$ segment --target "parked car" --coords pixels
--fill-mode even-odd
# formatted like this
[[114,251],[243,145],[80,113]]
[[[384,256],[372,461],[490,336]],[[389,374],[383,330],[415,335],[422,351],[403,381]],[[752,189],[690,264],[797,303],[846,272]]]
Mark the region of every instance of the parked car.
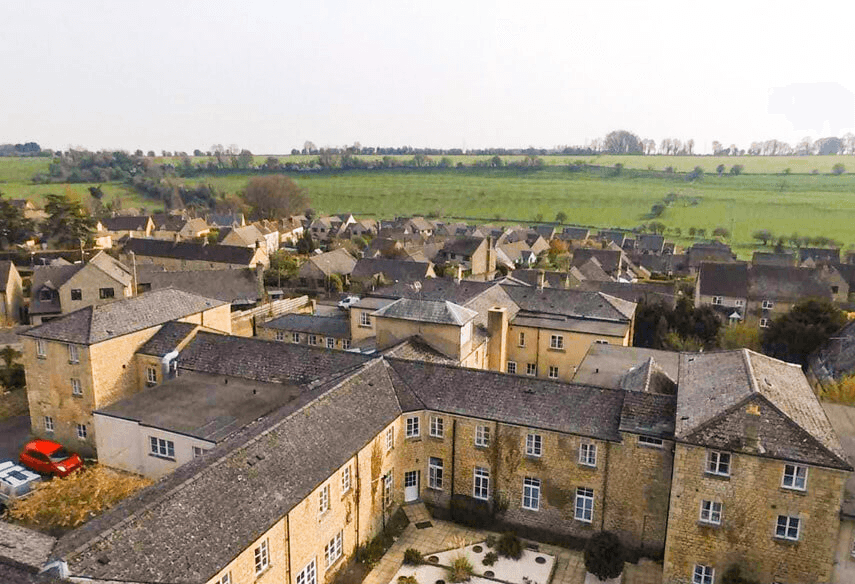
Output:
[[40,439],[36,439],[25,445],[19,457],[20,464],[39,473],[64,477],[82,467],[83,461],[78,455],[70,452],[61,445],[51,441]]
[[41,476],[22,467],[11,461],[0,462],[0,506],[7,506],[14,501],[28,496],[42,480]]
[[349,309],[352,305],[357,303],[361,299],[357,296],[347,296],[338,303],[338,307],[341,309]]

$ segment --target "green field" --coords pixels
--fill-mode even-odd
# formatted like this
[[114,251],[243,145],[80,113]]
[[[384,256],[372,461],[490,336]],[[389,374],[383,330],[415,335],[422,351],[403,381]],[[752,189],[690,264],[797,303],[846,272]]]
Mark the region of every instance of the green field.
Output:
[[[736,163],[745,164],[745,175],[720,177],[710,171],[700,180],[688,182],[681,177],[650,173],[575,172],[554,165],[532,171],[500,169],[354,171],[294,174],[294,178],[308,193],[313,208],[320,213],[351,212],[357,215],[381,217],[420,214],[451,218],[476,218],[481,220],[530,223],[540,214],[545,221],[553,220],[560,210],[567,214],[569,223],[593,227],[633,228],[647,221],[651,206],[673,191],[681,197],[657,219],[667,226],[669,237],[686,244],[689,227],[705,229],[708,235],[718,226],[733,230],[732,244],[743,257],[758,245],[750,238],[754,230],[767,229],[778,235],[826,236],[851,246],[855,240],[855,158],[843,157],[718,158],[708,157],[601,157],[592,160],[606,166],[620,161],[626,168],[646,169],[651,164],[658,172],[664,164],[686,169]],[[26,178],[47,168],[47,159],[0,159],[0,189],[9,197],[40,200],[45,193],[64,192],[66,185],[32,185]],[[192,184],[206,182],[227,193],[240,192],[252,176],[248,174],[170,180]],[[160,206],[128,190],[124,185],[114,183],[103,185],[108,201],[115,195],[121,196],[125,207],[144,206],[150,210]],[[854,174],[833,176],[827,172],[837,160],[850,167]],[[87,184],[67,186],[85,200]],[[808,167],[821,170],[817,175],[799,172]],[[784,168],[790,168],[794,174],[781,174]],[[677,238],[674,228],[679,228],[683,234]]]

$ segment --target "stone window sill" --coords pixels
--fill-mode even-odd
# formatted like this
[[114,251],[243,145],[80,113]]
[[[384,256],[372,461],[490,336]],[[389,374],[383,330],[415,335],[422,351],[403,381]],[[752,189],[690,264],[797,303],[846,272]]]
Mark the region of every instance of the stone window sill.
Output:
[[431,435],[428,437],[432,440],[441,442],[444,441],[444,436],[432,435]]
[[539,461],[543,459],[542,455],[526,454],[525,454],[524,458],[534,461]]
[[476,449],[481,450],[485,450],[489,449],[489,444],[476,444],[475,447]]
[[270,572],[272,568],[272,564],[268,564],[268,566],[266,567],[260,572],[255,573],[255,581],[259,580],[263,577],[269,572]]
[[440,487],[428,486],[427,489],[435,492],[441,492],[444,490]]
[[799,496],[806,496],[807,494],[806,489],[799,489],[790,487],[786,487],[782,486],[779,490],[784,493],[787,493]]
[[722,527],[721,523],[715,524],[717,523],[708,522],[699,520],[697,523],[698,527],[704,528],[717,529],[721,529]]
[[780,544],[792,546],[796,546],[800,543],[799,540],[793,540],[780,537],[776,536],[773,536],[772,539],[775,542]]
[[566,353],[566,349],[562,348],[556,348],[550,347],[549,346],[548,351],[553,352],[562,353]]
[[716,480],[729,481],[730,479],[730,475],[725,475],[708,472],[704,472],[704,477]]
[[152,453],[149,453],[149,456],[158,459],[173,462],[177,461],[174,457],[163,456]]
[[584,469],[592,470],[596,470],[598,465],[594,464],[590,464],[583,462],[579,462],[578,465],[579,466]]
[[421,441],[421,437],[417,435],[415,436],[409,436],[405,438],[407,441],[414,442]]

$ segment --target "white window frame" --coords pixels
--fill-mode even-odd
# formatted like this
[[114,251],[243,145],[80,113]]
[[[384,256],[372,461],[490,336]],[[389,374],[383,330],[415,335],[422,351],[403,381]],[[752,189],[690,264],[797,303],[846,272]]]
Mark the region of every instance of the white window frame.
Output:
[[554,334],[550,336],[550,349],[557,350],[564,350],[564,342],[563,335]]
[[86,424],[77,423],[77,438],[81,440],[87,440],[88,432]]
[[586,487],[577,487],[576,491],[574,513],[574,518],[579,521],[587,523],[592,523],[593,519],[594,499],[594,490]]
[[198,458],[202,456],[207,453],[209,449],[207,449],[197,446],[193,446],[192,449],[193,459]]
[[782,488],[800,491],[805,491],[807,482],[808,472],[808,467],[803,465],[789,464],[785,464],[782,477]]
[[325,484],[320,490],[319,495],[319,508],[318,515],[321,516],[328,512],[330,509],[330,491],[329,484]]
[[150,365],[146,367],[146,383],[150,385],[155,385],[158,383],[157,376],[157,368]]
[[743,299],[736,299],[735,302],[735,306],[740,307],[742,307],[744,302]]
[[394,486],[393,475],[393,469],[390,469],[388,473],[384,476],[384,508],[388,508],[392,505],[393,501],[393,490]]
[[761,305],[761,309],[765,310],[769,310],[774,308],[774,302],[770,300],[763,300]]
[[37,358],[46,359],[47,354],[46,347],[46,342],[42,339],[36,339],[36,348]]
[[390,427],[386,429],[385,440],[385,444],[386,452],[391,451],[394,447],[394,427]]
[[520,347],[524,347],[526,346],[525,341],[525,332],[519,332],[518,339],[518,346]]
[[330,349],[334,349],[335,347],[335,338],[331,337],[327,337],[326,340],[326,348]]
[[149,454],[156,457],[162,458],[175,459],[175,445],[173,441],[153,436],[149,436]]
[[359,326],[369,328],[371,327],[371,318],[370,313],[366,311],[362,311],[360,314]]
[[285,331],[275,331],[274,334],[274,340],[280,342],[284,342],[286,337],[286,335]]
[[579,464],[586,466],[593,467],[597,466],[597,444],[583,442],[580,444],[579,451]]
[[311,334],[313,335],[309,335],[309,337],[308,341],[309,345],[316,346],[318,343],[317,339],[317,335]]
[[254,548],[254,557],[255,575],[256,577],[269,568],[269,553],[268,540],[266,537],[258,546]]
[[695,564],[693,570],[692,584],[713,584],[715,580],[715,571],[713,567],[699,564]]
[[723,506],[721,502],[709,500],[702,500],[701,502],[699,520],[700,522],[713,525],[720,525],[721,521]]
[[444,421],[443,417],[437,416],[430,416],[429,436],[440,439],[444,438]]
[[535,457],[541,457],[543,450],[543,443],[541,434],[531,433],[526,434],[526,456]]
[[769,326],[769,319],[767,318],[760,318],[759,323],[760,328],[768,328]]
[[351,341],[348,339],[342,339],[342,349],[345,350],[349,350],[351,347]]
[[79,364],[80,360],[79,359],[79,353],[78,348],[75,344],[68,343],[67,346],[68,356],[68,360],[69,364]]
[[343,468],[341,472],[341,491],[343,495],[349,492],[352,486],[351,473],[351,468],[349,464]]
[[411,416],[406,418],[406,438],[416,438],[420,436],[420,420],[419,416]]
[[536,376],[537,374],[537,364],[535,363],[527,363],[526,366],[526,375],[529,376]]
[[328,569],[338,561],[342,557],[343,543],[343,531],[339,531],[329,542],[324,549],[325,568]]
[[483,448],[488,447],[490,443],[490,430],[489,426],[483,425],[477,425],[475,433],[475,446]]
[[48,432],[53,433],[54,431],[54,425],[52,416],[44,416],[44,423],[45,431]]
[[300,342],[300,333],[298,332],[293,332],[291,337],[292,343],[297,344],[301,343]]
[[643,435],[638,435],[638,443],[647,447],[660,448],[664,448],[664,442],[662,439]]
[[508,361],[507,364],[507,373],[510,374],[516,374],[517,372],[517,363],[514,361]]
[[83,396],[82,385],[80,379],[76,378],[70,378],[71,392],[73,396],[81,397]]
[[541,483],[540,479],[532,477],[525,477],[523,483],[523,487],[522,508],[528,510],[535,511],[539,510]]
[[473,473],[473,498],[480,500],[489,500],[489,494],[490,476],[489,469],[475,466]]
[[430,489],[442,491],[443,490],[444,468],[444,464],[442,459],[437,457],[429,457],[428,471],[429,481],[428,485]]
[[[725,476],[729,477],[731,473],[732,461],[732,457],[730,453],[726,452],[711,450],[707,450],[705,473],[717,476]],[[721,471],[723,466],[727,468],[725,471]],[[726,462],[722,461],[725,456],[726,458]]]
[[712,305],[722,305],[722,300],[723,300],[721,296],[713,296],[712,301]]
[[558,379],[559,375],[559,367],[550,365],[548,369],[548,378],[553,379]]
[[[776,519],[775,530],[775,537],[778,539],[782,539],[790,541],[798,541],[799,539],[801,528],[801,517],[784,515],[778,515]],[[793,527],[795,523],[795,536],[790,536],[790,531]],[[784,533],[782,536],[778,531],[783,527]],[[781,523],[781,519],[785,520],[783,524]]]
[[226,572],[220,579],[218,584],[231,584],[231,572]]
[[315,559],[313,558],[297,575],[295,580],[297,584],[317,584],[317,572]]

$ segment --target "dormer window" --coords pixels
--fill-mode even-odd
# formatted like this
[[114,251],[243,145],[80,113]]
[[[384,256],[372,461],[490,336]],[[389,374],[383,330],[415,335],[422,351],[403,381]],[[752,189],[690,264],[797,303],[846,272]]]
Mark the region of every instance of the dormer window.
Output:
[[53,296],[53,291],[47,288],[42,288],[39,292],[39,300],[44,301],[50,301]]

